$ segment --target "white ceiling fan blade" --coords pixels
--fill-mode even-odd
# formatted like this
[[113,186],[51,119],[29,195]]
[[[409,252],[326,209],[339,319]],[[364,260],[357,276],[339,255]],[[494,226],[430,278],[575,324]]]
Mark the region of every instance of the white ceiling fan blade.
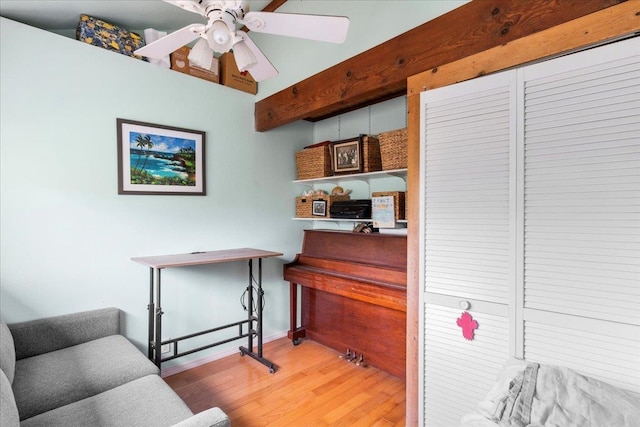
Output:
[[161,58],[171,53],[199,37],[201,32],[207,27],[202,24],[191,24],[151,43],[135,51],[135,54],[151,58]]
[[246,44],[250,49],[257,59],[257,63],[248,70],[254,80],[258,82],[263,81],[278,75],[278,71],[276,69],[262,52],[244,31],[236,31],[236,33],[242,35]]
[[248,28],[253,31],[278,35],[321,41],[336,43],[342,43],[346,39],[349,23],[348,17],[278,13],[266,12],[248,12],[242,22]]
[[191,0],[163,0],[166,2],[179,7],[188,11],[199,14],[205,16],[205,11],[198,2]]

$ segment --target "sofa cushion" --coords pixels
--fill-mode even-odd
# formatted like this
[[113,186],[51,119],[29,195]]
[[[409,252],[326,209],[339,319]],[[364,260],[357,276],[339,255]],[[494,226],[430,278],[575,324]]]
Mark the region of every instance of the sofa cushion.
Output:
[[91,397],[73,403],[41,414],[23,421],[20,427],[76,427],[97,426],[130,427],[151,426],[156,427],[171,426],[192,416],[192,412],[172,389],[158,375],[149,375]]
[[50,317],[11,324],[8,325],[13,336],[17,360],[46,353],[112,335],[120,334],[120,310],[116,308],[99,309]]
[[13,337],[6,323],[0,321],[0,368],[5,374],[10,384],[13,382],[16,358]]
[[21,420],[97,394],[150,374],[159,374],[159,369],[122,335],[113,335],[92,341],[55,351],[23,359],[17,361],[13,388],[17,405]]
[[1,369],[0,371],[0,426],[5,427],[19,427],[19,416],[11,385],[7,377]]

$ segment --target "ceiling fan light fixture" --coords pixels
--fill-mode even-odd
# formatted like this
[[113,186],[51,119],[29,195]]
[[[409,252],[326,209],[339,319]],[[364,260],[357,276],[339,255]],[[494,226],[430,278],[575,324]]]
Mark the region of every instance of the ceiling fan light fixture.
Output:
[[232,39],[231,34],[227,25],[223,20],[215,20],[209,29],[206,34],[209,45],[214,51],[222,53],[230,51]]
[[233,51],[235,60],[239,71],[242,72],[249,70],[252,67],[258,63],[257,58],[251,50],[244,41],[238,41],[233,47]]
[[[221,54],[234,50],[237,67],[243,73],[250,70],[255,81],[262,81],[278,75],[277,70],[251,38],[242,29],[238,29],[237,25],[245,25],[250,31],[335,43],[343,43],[346,37],[349,24],[348,17],[338,16],[261,12],[249,12],[250,0],[163,0],[166,2],[202,16],[207,20],[207,24],[191,24],[141,48],[136,50],[136,54],[150,58],[160,58],[200,38],[204,39],[213,52]],[[189,56],[190,61],[207,69],[213,61],[212,53],[203,47],[204,42],[200,41]],[[280,0],[271,2],[281,4]]]
[[203,69],[210,70],[213,59],[214,52],[209,46],[208,42],[201,37],[192,49],[188,56],[189,62]]

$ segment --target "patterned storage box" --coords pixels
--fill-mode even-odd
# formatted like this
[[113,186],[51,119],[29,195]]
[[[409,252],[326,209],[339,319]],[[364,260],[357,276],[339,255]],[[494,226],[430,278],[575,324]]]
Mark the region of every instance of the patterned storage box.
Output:
[[143,58],[132,53],[145,45],[144,38],[137,34],[99,19],[83,14],[80,19],[76,32],[76,39],[95,46],[97,46],[139,59]]
[[[350,200],[350,195],[315,195],[313,196],[304,196],[296,198],[296,218],[329,218],[331,204],[336,201]],[[319,212],[318,211],[314,215],[313,206],[313,201],[326,201],[324,208]],[[320,215],[321,212],[325,214]]]
[[394,206],[395,220],[402,220],[406,219],[406,213],[405,204],[406,192],[394,191],[387,192],[372,192],[371,197],[379,197],[392,196],[394,199]]

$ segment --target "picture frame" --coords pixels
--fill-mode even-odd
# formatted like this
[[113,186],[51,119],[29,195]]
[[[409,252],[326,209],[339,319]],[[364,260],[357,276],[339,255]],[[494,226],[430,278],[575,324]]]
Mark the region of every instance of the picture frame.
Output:
[[362,141],[360,137],[352,138],[331,143],[331,155],[332,171],[333,175],[339,175],[357,173],[362,172],[363,168]]
[[313,200],[312,207],[312,215],[317,216],[326,216],[326,208],[327,204],[326,200]]
[[205,148],[206,136],[204,131],[195,130],[117,118],[118,190],[118,194],[161,195],[206,195],[205,182]]

